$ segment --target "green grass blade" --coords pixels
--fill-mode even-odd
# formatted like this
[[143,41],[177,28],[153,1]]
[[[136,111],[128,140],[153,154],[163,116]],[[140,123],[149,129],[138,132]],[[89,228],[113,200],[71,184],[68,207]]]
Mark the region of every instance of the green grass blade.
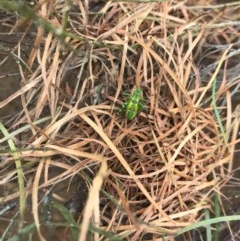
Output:
[[[214,194],[214,211],[215,217],[220,217],[221,213],[220,202],[219,198],[220,199],[219,195],[216,191]],[[213,237],[213,241],[218,241],[219,239],[220,228],[221,226],[218,222],[215,226],[214,234]]]
[[14,220],[18,214],[18,211],[12,218],[9,223],[5,230],[4,231],[1,237],[0,236],[0,241],[2,241],[7,240],[5,239],[7,235],[10,230],[12,225],[15,220]]
[[[4,138],[0,139],[0,143],[4,143],[3,142],[8,140],[8,139],[13,137],[19,134],[28,130],[33,125],[27,124],[17,129],[11,133],[9,133],[3,137]],[[34,125],[38,125],[38,124],[46,122],[46,121],[51,119],[51,117],[47,117],[43,118],[32,123]]]
[[110,232],[104,230],[96,227],[91,224],[90,225],[90,230],[93,234],[95,232],[100,234],[106,238],[105,240],[112,241],[123,241],[123,239],[115,235]]
[[213,83],[212,90],[212,99],[214,111],[218,123],[223,137],[225,143],[229,150],[229,147],[225,131],[222,123],[220,114],[217,106],[216,99],[216,86],[217,80],[215,79]]
[[73,215],[72,215],[66,207],[61,204],[57,202],[53,202],[53,206],[60,211],[62,215],[63,215],[69,226],[72,234],[72,239],[73,241],[77,241],[78,240],[79,232],[78,225],[74,219]]
[[[211,225],[206,225],[206,231],[207,239],[208,241],[212,241],[212,238]],[[205,219],[207,220],[211,219],[210,218],[209,210],[207,209],[204,210],[205,214]]]
[[176,236],[180,235],[184,233],[201,227],[205,227],[209,225],[216,224],[221,223],[219,222],[235,221],[239,221],[240,219],[240,215],[233,215],[231,216],[227,216],[215,218],[210,219],[201,221],[198,222],[188,226],[182,229],[177,232],[176,231]]
[[[19,191],[20,195],[19,196],[19,203],[20,207],[19,208],[21,218],[21,222],[22,221],[24,220],[25,202],[25,195],[24,178],[24,174],[22,169],[21,162],[18,155],[18,151],[6,128],[3,126],[1,122],[0,123],[0,130],[6,138],[7,136],[8,138],[7,140],[10,151],[15,161],[15,165],[17,170],[18,179]],[[22,224],[22,222],[21,223],[20,221],[20,227]]]
[[34,232],[36,228],[35,223],[32,223],[28,225],[23,228],[22,229],[19,233],[13,236],[8,240],[10,241],[21,241],[24,239],[22,238],[30,235]]

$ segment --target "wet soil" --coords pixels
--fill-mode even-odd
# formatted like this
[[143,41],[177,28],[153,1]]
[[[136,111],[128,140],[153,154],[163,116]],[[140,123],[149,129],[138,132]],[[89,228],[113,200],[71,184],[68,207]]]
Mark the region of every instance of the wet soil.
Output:
[[[85,182],[80,176],[77,175],[72,178],[62,180],[59,180],[53,187],[40,189],[38,193],[39,198],[38,203],[38,212],[41,224],[41,230],[47,240],[62,240],[62,236],[66,238],[63,240],[72,240],[72,237],[68,226],[69,226],[61,210],[66,209],[70,215],[76,216],[77,218],[81,217],[80,213],[82,212],[88,195],[88,189]],[[23,232],[18,233],[19,223],[19,216],[18,209],[19,211],[18,197],[1,205],[0,206],[0,234],[3,235],[5,230],[10,229],[5,238],[15,235],[21,240],[27,240],[29,233],[34,236],[34,240],[38,240],[38,238],[35,227],[28,231],[25,236]],[[31,193],[29,193],[26,203],[26,208],[24,226],[29,228],[34,224],[32,212],[32,208]],[[11,185],[11,190],[2,185],[0,187],[0,193],[7,196],[12,190],[13,193],[17,188],[17,182],[13,182]],[[49,172],[49,179],[59,176],[63,170],[61,169],[52,168]],[[7,186],[10,187],[10,182]],[[60,211],[57,207],[60,207]]]

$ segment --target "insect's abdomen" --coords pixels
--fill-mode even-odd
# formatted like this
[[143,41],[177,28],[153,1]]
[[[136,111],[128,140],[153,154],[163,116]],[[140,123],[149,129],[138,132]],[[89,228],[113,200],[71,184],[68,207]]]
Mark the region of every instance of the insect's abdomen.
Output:
[[133,101],[132,101],[128,104],[126,113],[126,117],[128,120],[132,120],[138,113],[139,112],[138,101],[137,102]]

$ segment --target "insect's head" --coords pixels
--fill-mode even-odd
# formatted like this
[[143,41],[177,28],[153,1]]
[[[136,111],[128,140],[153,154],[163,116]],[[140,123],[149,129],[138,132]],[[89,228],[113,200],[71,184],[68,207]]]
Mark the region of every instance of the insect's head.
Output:
[[137,88],[134,92],[134,94],[139,96],[142,95],[143,92],[142,91],[140,88]]

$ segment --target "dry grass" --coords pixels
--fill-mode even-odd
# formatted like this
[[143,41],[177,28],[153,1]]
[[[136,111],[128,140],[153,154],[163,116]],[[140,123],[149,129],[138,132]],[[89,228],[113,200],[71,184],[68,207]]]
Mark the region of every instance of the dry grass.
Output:
[[[39,236],[44,240],[40,227],[38,212],[38,188],[53,186],[59,180],[79,174],[82,170],[88,170],[94,177],[81,226],[82,230],[79,240],[86,240],[85,235],[90,219],[95,226],[118,235],[125,240],[155,240],[166,234],[165,240],[172,240],[171,235],[181,228],[200,220],[204,209],[211,209],[211,193],[218,192],[229,177],[231,170],[239,123],[239,107],[233,105],[232,98],[239,90],[239,63],[235,58],[239,53],[239,23],[239,2],[223,6],[214,4],[197,6],[183,1],[172,1],[140,3],[128,2],[107,2],[99,7],[87,1],[75,1],[70,7],[63,1],[44,1],[37,8],[34,17],[20,19],[11,26],[11,33],[24,29],[25,33],[13,52],[21,59],[22,42],[34,28],[33,21],[38,24],[30,53],[24,64],[18,65],[21,78],[21,89],[0,103],[0,107],[5,107],[17,97],[21,96],[22,110],[13,121],[7,124],[10,137],[15,141],[19,149],[17,153],[23,167],[29,162],[35,162],[24,177],[27,184],[26,189],[32,193],[33,213]],[[123,92],[129,92],[139,86],[144,92],[145,109],[132,121],[127,121],[125,117],[116,115],[116,111],[124,101]],[[50,178],[47,173],[51,167],[59,167],[64,170],[58,177]],[[16,170],[2,174],[1,184],[5,184],[17,174]],[[2,151],[5,162],[0,165],[7,166],[16,158],[7,152]],[[20,194],[16,192],[3,198],[5,202],[13,199]],[[101,240],[101,234],[96,233],[93,240]],[[0,141],[4,144],[9,136],[5,136]],[[108,193],[107,197],[100,190]]]

